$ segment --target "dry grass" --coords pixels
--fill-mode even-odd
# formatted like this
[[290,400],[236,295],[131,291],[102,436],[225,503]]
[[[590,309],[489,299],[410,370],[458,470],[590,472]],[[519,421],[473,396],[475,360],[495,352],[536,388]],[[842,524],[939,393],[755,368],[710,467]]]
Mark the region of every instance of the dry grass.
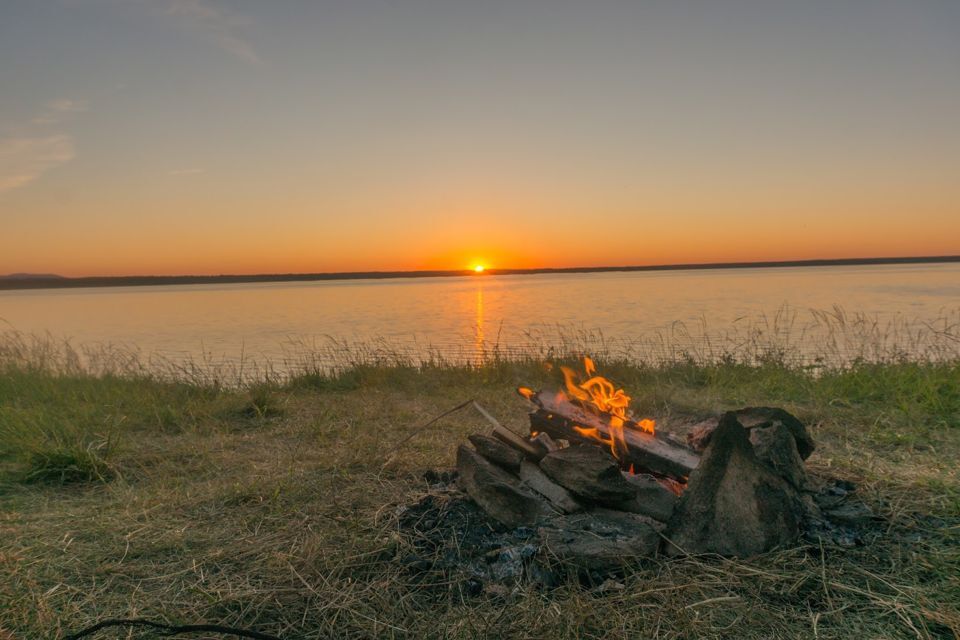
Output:
[[[420,577],[403,569],[408,542],[395,530],[394,510],[424,494],[423,471],[451,465],[455,446],[467,433],[486,428],[483,419],[464,410],[415,435],[387,462],[389,450],[422,423],[467,398],[475,397],[511,427],[523,429],[524,405],[511,391],[518,384],[542,385],[554,375],[538,364],[498,361],[479,368],[358,366],[330,376],[318,374],[241,389],[163,381],[141,374],[93,376],[80,372],[8,365],[0,379],[0,638],[56,638],[107,617],[145,617],[179,623],[208,622],[255,628],[290,638],[960,638],[960,363],[890,363],[830,371],[814,376],[782,363],[640,366],[608,361],[607,370],[636,394],[642,411],[701,410],[757,403],[783,404],[809,422],[821,447],[811,460],[817,471],[853,480],[886,523],[869,545],[851,550],[812,544],[739,562],[717,558],[658,559],[628,570],[621,590],[602,595],[574,580],[556,590],[470,598],[441,575]],[[87,451],[108,474],[64,475],[55,471],[81,462]],[[53,451],[68,452],[53,465],[41,457]],[[116,631],[100,637],[143,637]]]
[[280,346],[283,354],[267,358],[242,351],[238,354],[205,352],[178,356],[158,353],[142,353],[135,349],[108,344],[75,345],[48,335],[31,335],[4,328],[0,318],[0,367],[11,364],[24,368],[65,373],[89,373],[120,376],[150,376],[202,385],[241,386],[265,382],[276,383],[297,375],[344,373],[359,367],[439,367],[486,366],[504,361],[535,363],[586,353],[605,360],[663,366],[682,364],[702,366],[733,363],[754,366],[777,364],[814,371],[827,371],[868,363],[937,362],[944,363],[960,361],[960,307],[944,308],[936,317],[919,319],[897,314],[881,316],[847,311],[841,307],[799,310],[784,305],[775,314],[743,317],[726,326],[714,326],[704,317],[695,322],[673,322],[664,328],[630,338],[610,337],[599,331],[571,325],[542,326],[508,340],[498,331],[479,343],[470,340],[444,344],[379,339],[357,342],[328,336],[310,339],[291,337]]

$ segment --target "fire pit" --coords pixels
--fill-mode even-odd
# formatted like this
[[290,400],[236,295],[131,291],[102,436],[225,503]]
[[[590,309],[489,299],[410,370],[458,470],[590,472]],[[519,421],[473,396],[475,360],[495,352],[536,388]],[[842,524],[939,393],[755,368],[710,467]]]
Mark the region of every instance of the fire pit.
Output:
[[782,408],[750,407],[697,421],[636,419],[629,412],[630,396],[598,373],[588,357],[582,373],[563,366],[564,389],[554,392],[519,388],[519,393],[531,403],[529,435],[520,435],[505,428],[480,406],[476,406],[494,426],[490,434],[471,434],[468,444],[458,446],[456,472],[435,483],[429,504],[407,511],[408,525],[429,510],[431,524],[441,524],[448,506],[463,525],[464,518],[484,521],[490,536],[479,535],[471,544],[485,553],[479,572],[490,578],[506,571],[497,563],[544,578],[544,567],[566,566],[592,578],[602,578],[651,556],[710,553],[738,557],[750,556],[795,543],[803,535],[831,535],[841,541],[857,541],[843,515],[856,514],[854,525],[873,516],[862,504],[849,502],[846,489],[809,477],[804,462],[814,450],[814,443],[803,423]]

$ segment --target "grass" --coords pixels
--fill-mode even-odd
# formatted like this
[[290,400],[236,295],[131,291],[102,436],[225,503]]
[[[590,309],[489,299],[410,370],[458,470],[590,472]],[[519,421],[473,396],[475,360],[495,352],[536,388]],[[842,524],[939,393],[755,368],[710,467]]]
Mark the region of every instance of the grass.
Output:
[[[884,518],[884,528],[869,545],[850,549],[808,544],[746,560],[712,558],[657,559],[630,569],[619,592],[601,594],[574,581],[550,592],[525,591],[467,597],[441,576],[419,577],[402,569],[408,544],[395,528],[395,507],[413,502],[426,491],[423,471],[452,465],[455,447],[467,434],[487,428],[481,417],[464,410],[413,436],[391,457],[389,451],[429,419],[472,396],[517,431],[524,428],[524,403],[512,392],[517,385],[554,385],[557,372],[542,359],[492,359],[481,366],[363,363],[243,386],[151,375],[131,358],[123,371],[91,371],[52,354],[49,359],[9,358],[0,370],[0,638],[57,638],[107,617],[144,617],[178,623],[210,622],[257,629],[291,638],[960,638],[960,360],[888,362],[812,370],[773,358],[748,364],[729,359],[638,365],[610,357],[601,370],[633,392],[638,413],[702,412],[753,404],[777,404],[793,411],[810,425],[820,448],[808,462],[816,473],[854,480],[868,503]],[[133,638],[124,631],[101,637]]]

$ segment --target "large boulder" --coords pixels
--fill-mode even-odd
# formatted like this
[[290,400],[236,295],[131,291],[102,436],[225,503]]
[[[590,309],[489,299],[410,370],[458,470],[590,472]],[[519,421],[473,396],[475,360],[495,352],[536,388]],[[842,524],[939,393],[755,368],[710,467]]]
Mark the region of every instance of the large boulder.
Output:
[[[781,426],[789,432],[795,441],[797,451],[801,460],[805,460],[812,454],[815,449],[814,441],[801,421],[784,409],[773,407],[747,407],[733,412],[740,424],[749,430],[762,429],[777,426]],[[702,452],[708,447],[719,424],[720,418],[709,418],[691,426],[686,434],[687,444],[697,452]]]
[[668,553],[715,553],[727,556],[745,557],[768,551],[796,539],[799,534],[803,510],[798,492],[757,458],[746,431],[733,411],[722,416],[699,465],[690,476],[688,486],[680,500],[668,527]]
[[803,490],[807,483],[807,476],[803,460],[798,452],[795,439],[787,427],[780,423],[771,426],[755,428],[750,431],[750,441],[759,460],[798,490]]

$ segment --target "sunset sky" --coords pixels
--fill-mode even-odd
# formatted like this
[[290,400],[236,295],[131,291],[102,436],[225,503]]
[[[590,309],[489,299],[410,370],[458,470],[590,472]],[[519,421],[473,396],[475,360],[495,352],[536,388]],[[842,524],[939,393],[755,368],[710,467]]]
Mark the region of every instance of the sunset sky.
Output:
[[339,2],[208,0],[3,0],[0,4],[0,271],[86,275],[303,272],[469,268],[477,263],[506,268],[616,265],[851,257],[960,254],[960,1],[942,0],[788,2],[347,0]]

